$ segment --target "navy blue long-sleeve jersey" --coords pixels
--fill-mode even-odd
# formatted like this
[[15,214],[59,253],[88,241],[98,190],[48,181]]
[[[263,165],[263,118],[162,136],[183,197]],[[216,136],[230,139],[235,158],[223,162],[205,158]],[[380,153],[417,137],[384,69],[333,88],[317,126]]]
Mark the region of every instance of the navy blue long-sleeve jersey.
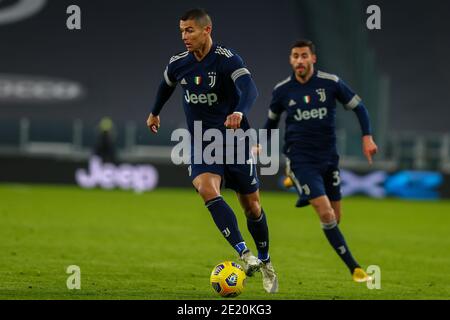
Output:
[[358,110],[357,114],[361,124],[363,134],[370,134],[370,126],[368,120],[367,112],[360,112],[366,110],[362,104],[360,97],[353,92],[346,84],[335,75],[316,70],[310,80],[304,84],[297,81],[294,74],[275,86],[269,110],[268,121],[265,126],[267,129],[276,128],[281,114],[287,112],[286,120],[285,141],[284,152],[293,146],[304,156],[311,159],[328,159],[337,155],[336,138],[336,101],[342,103],[347,110]]
[[241,58],[233,51],[214,43],[208,54],[200,62],[195,58],[194,54],[187,51],[172,57],[164,72],[164,80],[160,87],[157,100],[153,109],[152,114],[158,115],[163,105],[171,94],[178,82],[183,90],[183,105],[189,131],[193,134],[194,130],[194,121],[202,121],[203,130],[214,128],[225,131],[224,123],[228,115],[238,111],[244,115],[240,127],[245,130],[250,127],[246,114],[257,97],[257,91],[249,71],[245,66]]

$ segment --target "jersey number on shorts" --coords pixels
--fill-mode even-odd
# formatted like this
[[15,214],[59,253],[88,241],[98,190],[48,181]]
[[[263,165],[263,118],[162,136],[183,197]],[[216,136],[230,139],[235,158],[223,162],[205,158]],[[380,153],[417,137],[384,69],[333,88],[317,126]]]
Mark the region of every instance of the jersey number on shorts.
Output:
[[305,184],[301,186],[302,190],[302,194],[303,193],[308,196],[309,196],[311,192],[309,186],[306,184]]
[[333,182],[333,186],[339,186],[341,181],[340,179],[339,172],[340,171],[333,171],[333,177],[334,181]]

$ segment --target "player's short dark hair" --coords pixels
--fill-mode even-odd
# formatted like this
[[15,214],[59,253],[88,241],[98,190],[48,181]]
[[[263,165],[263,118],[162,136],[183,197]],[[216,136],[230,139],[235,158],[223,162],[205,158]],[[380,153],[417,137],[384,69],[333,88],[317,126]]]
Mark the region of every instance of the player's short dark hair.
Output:
[[189,10],[182,15],[180,19],[182,21],[191,20],[195,20],[197,24],[203,27],[207,26],[208,25],[212,25],[212,21],[208,13],[207,13],[205,9],[199,8],[195,8]]
[[310,40],[306,39],[299,39],[301,40],[297,40],[291,47],[291,50],[295,48],[297,48],[308,47],[310,50],[312,54],[316,54],[316,47],[314,43]]

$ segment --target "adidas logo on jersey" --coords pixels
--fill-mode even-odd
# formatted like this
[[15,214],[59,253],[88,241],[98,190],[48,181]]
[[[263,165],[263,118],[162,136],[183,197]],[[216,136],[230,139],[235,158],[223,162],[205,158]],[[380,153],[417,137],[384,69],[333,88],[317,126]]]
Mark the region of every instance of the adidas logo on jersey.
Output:
[[298,114],[294,115],[294,119],[298,121],[313,119],[318,119],[316,118],[323,119],[327,114],[327,108],[323,107],[322,108],[307,110],[303,110],[303,111],[299,108],[297,109],[297,113]]
[[197,103],[204,104],[208,104],[208,106],[211,106],[218,101],[218,97],[215,93],[201,94],[198,95],[194,93],[190,94],[188,89],[186,92],[184,96],[186,102],[192,104],[199,104]]
[[182,85],[187,85],[187,80],[186,82],[185,78],[183,78],[180,83]]
[[288,106],[291,107],[297,105],[296,100],[295,102],[292,98],[289,102]]

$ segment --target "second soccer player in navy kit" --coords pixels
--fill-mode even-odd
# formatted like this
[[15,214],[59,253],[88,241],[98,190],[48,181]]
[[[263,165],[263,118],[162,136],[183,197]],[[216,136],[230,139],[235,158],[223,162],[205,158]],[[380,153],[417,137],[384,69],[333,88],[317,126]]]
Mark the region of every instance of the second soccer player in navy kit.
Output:
[[353,257],[347,244],[338,226],[341,215],[341,201],[340,180],[338,164],[339,160],[336,144],[335,122],[336,116],[336,101],[340,102],[345,109],[354,111],[360,123],[362,134],[363,153],[372,164],[372,157],[377,151],[377,147],[372,138],[368,112],[361,100],[344,82],[335,75],[314,69],[317,58],[314,44],[308,40],[300,40],[291,47],[290,62],[293,72],[291,76],[276,85],[273,94],[265,129],[276,129],[282,112],[287,112],[284,151],[287,158],[287,172],[299,195],[297,206],[312,205],[319,216],[323,230],[330,244],[347,266],[355,282],[364,282],[371,279]]

